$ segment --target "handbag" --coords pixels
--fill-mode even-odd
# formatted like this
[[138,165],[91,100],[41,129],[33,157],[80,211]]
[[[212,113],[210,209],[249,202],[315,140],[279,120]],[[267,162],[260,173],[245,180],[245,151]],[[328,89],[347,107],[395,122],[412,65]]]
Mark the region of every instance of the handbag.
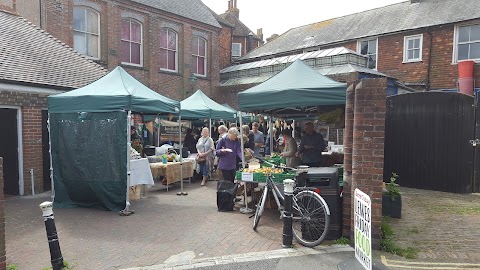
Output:
[[196,157],[196,161],[198,164],[202,164],[206,162],[206,156],[201,156],[197,155]]

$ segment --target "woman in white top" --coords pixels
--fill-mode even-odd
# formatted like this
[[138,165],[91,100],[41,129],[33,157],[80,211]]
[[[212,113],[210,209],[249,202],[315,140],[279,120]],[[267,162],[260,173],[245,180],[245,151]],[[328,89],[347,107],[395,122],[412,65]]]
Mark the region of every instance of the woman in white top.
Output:
[[212,139],[209,135],[209,129],[205,127],[202,130],[202,135],[198,140],[196,146],[199,157],[205,157],[206,161],[202,163],[199,163],[201,173],[203,177],[201,185],[203,186],[207,183],[209,175],[212,167],[215,148],[214,143]]

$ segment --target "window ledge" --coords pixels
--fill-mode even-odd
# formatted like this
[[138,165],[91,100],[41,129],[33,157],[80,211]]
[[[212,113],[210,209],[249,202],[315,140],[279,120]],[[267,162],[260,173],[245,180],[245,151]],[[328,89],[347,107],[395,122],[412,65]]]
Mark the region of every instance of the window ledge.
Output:
[[[480,64],[480,59],[468,59],[466,60],[462,60],[459,62],[464,61],[470,61],[468,60],[474,61],[474,65],[476,65]],[[455,62],[452,62],[451,65],[458,65],[459,61]]]
[[415,63],[423,63],[423,60],[419,59],[421,60],[415,60],[405,61],[401,62],[404,64]]
[[174,71],[161,69],[157,72],[160,73],[170,75],[182,77],[182,73],[181,75],[178,71]]
[[125,68],[133,69],[142,70],[147,70],[145,71],[149,70],[143,67],[145,66],[136,65],[134,64],[122,63],[119,65]]

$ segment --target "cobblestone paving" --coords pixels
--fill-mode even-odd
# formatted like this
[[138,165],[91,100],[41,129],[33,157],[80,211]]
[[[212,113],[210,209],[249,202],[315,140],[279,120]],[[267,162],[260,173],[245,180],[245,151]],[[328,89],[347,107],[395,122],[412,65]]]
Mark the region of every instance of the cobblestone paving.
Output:
[[395,237],[399,245],[403,247],[414,247],[419,251],[417,260],[421,261],[470,263],[480,263],[480,194],[473,194],[465,195],[433,191],[405,188],[401,188],[402,194],[402,219],[391,219],[391,223],[395,233]]
[[[121,217],[115,212],[81,208],[67,209],[54,209],[55,219],[63,256],[71,264],[76,265],[75,270],[91,269],[115,269],[153,265],[162,263],[171,256],[187,251],[193,251],[197,259],[280,249],[282,238],[282,223],[279,219],[278,211],[266,210],[257,233],[252,230],[252,219],[238,211],[230,212],[218,212],[216,206],[216,182],[210,181],[206,187],[202,187],[197,183],[184,185],[190,195],[181,197],[176,195],[179,188],[172,189],[168,192],[157,189],[148,192],[146,197],[132,203],[135,214],[128,217]],[[7,262],[16,264],[21,270],[39,270],[50,265],[49,250],[41,211],[38,206],[42,202],[50,199],[47,193],[35,197],[11,198],[6,201],[6,238]]]

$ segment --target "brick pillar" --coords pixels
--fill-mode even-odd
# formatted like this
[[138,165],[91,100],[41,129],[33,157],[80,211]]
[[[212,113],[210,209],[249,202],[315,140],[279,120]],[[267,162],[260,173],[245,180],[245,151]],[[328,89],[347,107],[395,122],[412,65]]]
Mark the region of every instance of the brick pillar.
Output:
[[343,203],[343,230],[342,235],[349,238],[353,240],[353,231],[351,231],[351,223],[352,225],[351,212],[352,198],[351,196],[352,192],[351,187],[352,179],[352,154],[354,114],[354,102],[355,100],[354,91],[356,83],[351,83],[347,89],[346,97],[345,120],[345,125],[344,140],[343,144],[344,148],[344,170]]
[[0,270],[5,270],[6,268],[6,256],[5,235],[5,210],[4,212],[5,206],[4,193],[3,188],[4,190],[3,168],[3,159],[4,158],[0,157]]
[[[353,131],[352,175],[352,194],[356,187],[371,197],[372,206],[372,248],[379,249],[380,243],[380,227],[382,216],[382,190],[383,176],[384,154],[384,139],[386,104],[386,95],[387,81],[384,77],[380,79],[364,79],[355,88],[354,120]],[[354,216],[352,208],[351,215]]]

